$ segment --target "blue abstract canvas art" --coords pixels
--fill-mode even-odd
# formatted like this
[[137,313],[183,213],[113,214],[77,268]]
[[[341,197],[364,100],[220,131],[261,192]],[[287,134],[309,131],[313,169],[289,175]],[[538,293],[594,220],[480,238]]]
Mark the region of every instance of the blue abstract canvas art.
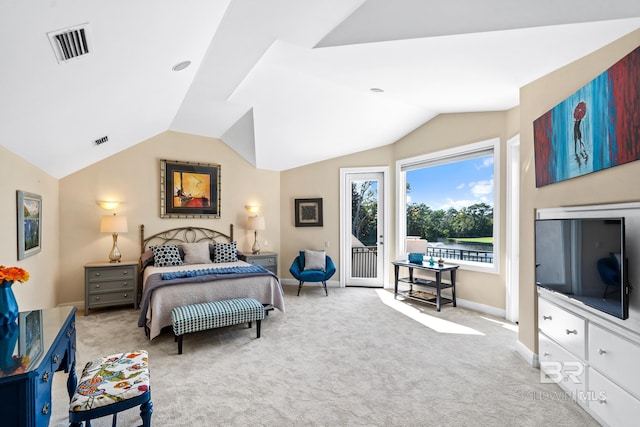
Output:
[[534,121],[534,145],[537,188],[543,186],[640,159],[640,47],[635,50],[549,111]]

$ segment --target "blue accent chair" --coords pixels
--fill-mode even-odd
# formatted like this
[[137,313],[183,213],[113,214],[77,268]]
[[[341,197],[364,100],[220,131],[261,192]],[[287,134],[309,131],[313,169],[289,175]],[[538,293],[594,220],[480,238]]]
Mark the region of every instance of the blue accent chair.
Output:
[[606,285],[603,299],[607,298],[609,287],[614,287],[613,293],[614,292],[621,289],[621,276],[620,267],[618,261],[614,255],[609,256],[611,257],[598,259],[597,265],[598,271],[602,280]]
[[332,277],[336,273],[336,268],[333,262],[329,256],[326,256],[325,261],[326,264],[325,271],[319,270],[304,270],[305,261],[304,260],[304,253],[302,250],[297,258],[295,258],[289,270],[292,275],[299,281],[298,294],[297,292],[298,297],[304,282],[322,282],[325,291],[325,295],[328,296],[326,281]]

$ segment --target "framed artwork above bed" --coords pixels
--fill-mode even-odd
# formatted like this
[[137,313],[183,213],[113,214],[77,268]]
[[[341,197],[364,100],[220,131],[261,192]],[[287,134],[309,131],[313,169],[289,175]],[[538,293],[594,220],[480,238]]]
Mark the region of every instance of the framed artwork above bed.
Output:
[[160,197],[160,218],[220,218],[220,197],[221,167],[217,164],[199,163],[168,160],[162,159],[160,165],[160,176],[161,180]]

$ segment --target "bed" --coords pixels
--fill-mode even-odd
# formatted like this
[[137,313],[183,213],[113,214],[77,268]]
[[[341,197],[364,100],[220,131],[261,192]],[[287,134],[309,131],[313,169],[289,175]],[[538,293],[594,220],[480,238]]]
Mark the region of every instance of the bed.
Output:
[[171,309],[178,306],[232,298],[247,297],[254,298],[266,306],[272,307],[284,312],[284,296],[279,278],[275,275],[262,267],[245,262],[241,253],[237,251],[233,237],[233,224],[230,224],[229,234],[201,227],[183,227],[166,230],[145,238],[144,225],[140,225],[140,242],[141,250],[140,265],[142,289],[138,326],[143,327],[150,340],[160,334],[163,328],[171,325]]

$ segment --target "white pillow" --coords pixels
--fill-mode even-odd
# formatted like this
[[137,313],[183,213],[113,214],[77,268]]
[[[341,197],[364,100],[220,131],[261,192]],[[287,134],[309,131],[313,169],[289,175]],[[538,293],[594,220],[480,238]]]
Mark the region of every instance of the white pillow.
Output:
[[321,251],[305,250],[304,253],[305,263],[304,270],[317,270],[326,271],[326,251]]
[[204,242],[190,243],[185,243],[181,245],[183,250],[185,254],[184,259],[184,263],[189,264],[207,264],[212,263],[210,258],[209,243],[205,241]]

